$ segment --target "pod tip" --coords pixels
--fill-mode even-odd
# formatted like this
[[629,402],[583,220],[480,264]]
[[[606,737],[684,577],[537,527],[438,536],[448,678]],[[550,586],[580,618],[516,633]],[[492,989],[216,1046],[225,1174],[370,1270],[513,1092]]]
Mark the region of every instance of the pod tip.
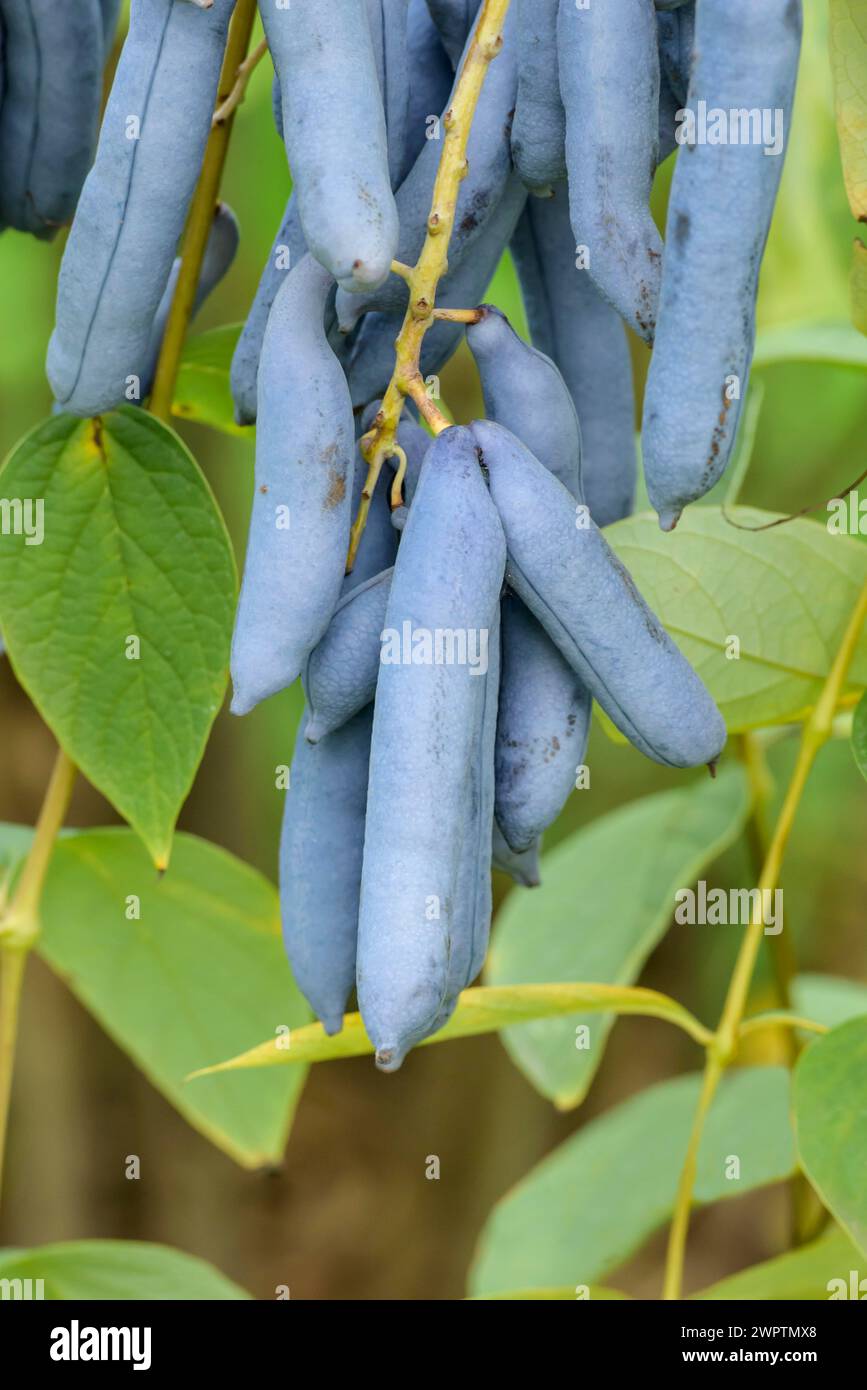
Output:
[[305,739],[309,744],[313,745],[317,744],[322,737],[325,731],[322,727],[320,722],[316,718],[312,718],[308,722],[305,728]]
[[682,514],[682,509],[665,509],[658,513],[660,529],[664,532],[669,533],[675,529]]
[[320,1020],[324,1031],[330,1037],[336,1036],[342,1031],[343,1023],[343,1017],[342,1013],[338,1013],[331,1015],[321,1015]]
[[404,1059],[404,1053],[395,1042],[379,1046],[376,1050],[375,1059],[377,1069],[385,1073],[392,1073],[399,1069]]
[[717,776],[718,759],[712,759],[707,765],[711,778],[715,780]]

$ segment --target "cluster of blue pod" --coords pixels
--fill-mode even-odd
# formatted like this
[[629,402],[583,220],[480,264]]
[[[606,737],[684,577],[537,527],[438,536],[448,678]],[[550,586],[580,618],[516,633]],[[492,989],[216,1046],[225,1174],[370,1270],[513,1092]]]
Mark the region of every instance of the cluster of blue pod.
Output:
[[[479,369],[486,418],[431,434],[408,405],[396,435],[406,469],[400,498],[379,481],[351,574],[344,564],[367,473],[359,441],[374,422],[391,377],[409,288],[392,263],[414,264],[423,245],[453,91],[491,0],[333,0],[285,5],[259,0],[274,71],[274,113],[294,184],[235,353],[230,378],[238,423],[257,424],[254,501],[232,652],[233,708],[239,715],[301,678],[307,702],[292,761],[279,858],[284,934],[294,976],[328,1033],[339,1031],[353,989],[382,1070],[397,1068],[410,1048],[441,1028],[484,963],[490,923],[492,863],[528,887],[539,882],[539,843],[581,778],[593,700],[636,749],[670,768],[716,765],[726,728],[707,690],[647,605],[603,534],[634,507],[637,466],[629,329],[653,349],[644,405],[643,464],[649,498],[665,531],[721,477],[731,455],[753,354],[758,277],[782,167],[800,54],[801,0],[512,0],[475,112],[438,307],[478,309],[468,322],[437,319],[423,338],[420,372],[435,377],[465,339]],[[47,371],[61,408],[89,416],[148,391],[177,268],[177,247],[203,157],[234,0],[132,0],[130,25],[63,260]],[[698,110],[781,116],[780,141],[699,138],[688,118]],[[505,249],[518,269],[532,344],[484,296]],[[201,299],[228,268],[238,239],[233,217],[218,209],[199,288]],[[678,149],[664,239],[649,210],[655,169]],[[7,50],[13,14],[59,7],[0,0]],[[21,177],[29,188],[42,138],[38,121]],[[8,82],[0,110],[0,154],[11,93]]]

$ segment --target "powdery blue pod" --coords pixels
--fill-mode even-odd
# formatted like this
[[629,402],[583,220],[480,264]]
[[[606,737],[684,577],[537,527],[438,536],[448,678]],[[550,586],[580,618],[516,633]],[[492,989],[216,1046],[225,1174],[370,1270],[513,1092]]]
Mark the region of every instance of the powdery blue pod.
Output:
[[449,967],[461,855],[467,828],[469,771],[483,726],[486,679],[479,658],[495,620],[506,558],[503,532],[483,478],[473,437],[468,429],[450,428],[433,443],[399,549],[388,606],[375,708],[359,925],[357,987],[362,1016],[382,1070],[396,1070],[409,1048],[425,1037],[438,1022],[449,995]]
[[0,216],[6,224],[48,240],[71,219],[94,154],[102,90],[103,42],[102,15],[98,0],[76,0],[75,4],[58,5],[55,0],[1,0],[0,18],[5,40],[5,89],[0,115]]
[[678,113],[681,108],[681,104],[674,95],[665,71],[661,71],[660,80],[659,125],[659,145],[658,158],[660,166],[677,148]]
[[566,116],[566,151],[572,228],[577,246],[587,248],[588,270],[602,296],[617,310],[630,328],[651,345],[654,339],[661,276],[662,242],[650,211],[649,201],[653,176],[658,162],[659,114],[659,60],[653,0],[606,0],[578,10],[570,0],[561,0],[558,27],[560,85]]
[[290,771],[290,785],[286,795],[280,849],[280,896],[284,943],[294,978],[329,1036],[341,1031],[344,1011],[355,980],[357,929],[373,709],[366,709],[316,747],[309,745],[299,730]]
[[500,678],[500,614],[496,609],[488,643],[488,668],[483,683],[483,705],[477,736],[468,770],[466,793],[465,826],[460,856],[449,957],[446,997],[435,1025],[435,1032],[444,1025],[456,1007],[460,993],[467,988],[481,971],[487,951],[492,913],[491,861],[494,815],[494,757]]
[[[457,274],[465,259],[479,255],[479,242],[501,204],[511,176],[510,134],[517,89],[518,55],[515,15],[510,8],[503,23],[503,49],[491,64],[480,93],[467,146],[468,172],[460,186],[448,257],[451,275]],[[408,265],[416,264],[424,243],[442,148],[442,139],[428,140],[395,197],[401,226],[396,260]],[[373,311],[404,314],[409,290],[405,281],[394,273],[381,286],[361,296],[339,292],[337,302],[338,319],[344,331],[352,330],[362,315]]]
[[493,422],[481,421],[471,426],[490,478],[490,490],[504,526],[509,554],[506,580],[542,625],[594,697],[625,736],[648,757],[668,766],[687,767],[716,763],[727,737],[724,723],[708,691],[639,594],[633,581],[596,526],[576,511],[574,499],[514,435]]
[[565,134],[566,120],[558,79],[557,23],[559,0],[516,0],[520,59],[517,98],[511,141],[514,163],[526,186],[534,192],[546,191],[566,176]]
[[[217,207],[202,262],[192,313],[193,318],[210,294],[227,274],[236,256],[240,239],[240,230],[234,214],[227,204],[221,202]],[[152,326],[147,362],[141,381],[143,396],[147,396],[151,390],[158,359],[180,272],[181,258],[176,258]]]
[[[518,599],[508,595],[503,601],[503,665],[496,749],[496,818],[507,841],[516,852],[526,851],[559,815],[575,784],[576,771],[585,756],[592,702],[586,688],[544,630]],[[467,339],[479,369],[487,417],[511,430],[568,490],[578,504],[584,502],[581,475],[581,434],[573,401],[559,370],[547,356],[523,343],[500,311],[485,305],[482,320],[467,330]]]
[[232,645],[233,713],[245,714],[262,700],[293,683],[326,629],[340,595],[348,546],[355,443],[352,412],[343,371],[327,343],[323,325],[324,309],[333,280],[310,254],[289,274],[274,302],[265,335],[258,381],[259,402],[254,496],[244,574]]
[[337,605],[326,632],[309,657],[303,677],[310,717],[304,735],[310,743],[315,743],[338,729],[374,699],[380,666],[381,636],[385,626],[386,612],[392,583],[393,569],[389,569],[355,586],[344,594]]
[[354,290],[368,289],[383,282],[398,246],[398,222],[389,173],[386,127],[365,0],[329,0],[329,4],[305,3],[278,8],[274,0],[260,0],[260,10],[272,58],[281,84],[284,137],[307,246],[341,285]]
[[404,168],[408,171],[424,148],[429,132],[433,131],[432,119],[438,121],[442,112],[447,106],[453,82],[453,68],[431,17],[426,0],[409,0],[407,27],[408,108],[407,115]]
[[540,886],[541,882],[539,859],[541,844],[537,841],[525,852],[518,854],[511,850],[495,820],[493,828],[492,847],[492,867],[510,877],[521,886],[532,888]]
[[579,420],[570,392],[556,364],[546,355],[525,343],[514,330],[503,312],[491,305],[483,305],[479,322],[467,327],[467,341],[478,368],[483,392],[486,417],[510,428],[579,501],[583,501],[581,470],[582,447]]
[[496,816],[503,836],[515,853],[527,852],[559,815],[576,784],[577,771],[584,764],[593,703],[587,688],[538,621],[515,595],[507,595],[502,602],[502,629],[503,672],[500,695],[500,714],[496,748]]
[[[663,530],[672,530],[685,506],[710,491],[730,460],[748,384],[755,338],[755,304],[759,273],[781,175],[796,83],[801,35],[801,8],[797,0],[767,0],[759,7],[746,0],[703,0],[697,12],[696,55],[687,107],[694,120],[683,125],[680,138],[696,137],[677,157],[668,211],[667,236],[671,250],[665,265],[658,340],[650,365],[644,405],[643,456],[648,493]],[[701,129],[702,112],[722,111],[728,143],[705,143]],[[765,130],[739,124],[751,112],[772,122]]]
[[468,36],[475,22],[482,0],[427,0],[431,15],[453,67],[457,66],[463,51]]
[[[509,242],[527,199],[526,189],[514,173],[508,180],[505,192],[494,214],[490,219],[471,256],[466,256],[441,282],[437,292],[437,307],[474,307],[483,297],[498,267],[504,248]],[[377,313],[368,315],[360,325],[348,360],[347,369],[354,408],[362,406],[384,394],[394,369],[395,357],[394,345],[402,323],[402,316]],[[439,320],[426,333],[422,343],[421,370],[425,379],[438,375],[463,340],[464,326]]]
[[255,423],[257,403],[257,377],[262,345],[269,314],[277,294],[291,269],[307,254],[307,246],[302,229],[297,198],[294,193],[289,198],[284,216],[274,240],[246,321],[233,355],[230,374],[230,382],[237,424],[246,425]]
[[408,77],[407,22],[408,0],[365,0],[367,9],[376,69],[379,80],[386,126],[389,171],[392,189],[397,187],[405,175],[409,166],[406,161],[406,134],[409,96]]
[[170,272],[209,134],[233,0],[216,0],[208,10],[170,0],[137,0],[106,108],[95,162],[82,192],[60,269],[55,328],[48,349],[47,375],[56,397],[70,413],[89,416],[134,398],[146,364],[151,327]]
[[565,186],[559,185],[551,199],[529,199],[511,243],[534,345],[557,364],[577,409],[582,435],[582,477],[585,499],[595,523],[602,527],[632,513],[637,471],[632,366],[625,330],[618,314],[599,295],[586,271],[577,268]]

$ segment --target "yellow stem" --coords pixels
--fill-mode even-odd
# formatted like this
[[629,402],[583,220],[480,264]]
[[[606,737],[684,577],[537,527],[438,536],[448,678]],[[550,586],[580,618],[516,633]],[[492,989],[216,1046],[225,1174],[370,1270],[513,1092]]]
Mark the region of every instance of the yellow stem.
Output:
[[678,1188],[668,1241],[663,1297],[670,1300],[681,1298],[685,1253],[694,1188],[697,1156],[706,1117],[726,1068],[734,1059],[751,982],[764,931],[762,907],[766,892],[772,892],[778,885],[782,863],[795,818],[812,765],[821,748],[831,736],[836,707],[867,616],[867,582],[859,596],[820,696],[803,729],[798,757],[771,839],[758,883],[759,890],[733,972],[717,1032],[707,1052],[701,1095]]
[[0,919],[0,1194],[2,1194],[2,1180],[16,1046],[20,1003],[27,958],[39,932],[39,904],[53,848],[67,811],[75,777],[75,766],[61,748],[58,753],[36,825],[30,850],[11,898]]
[[425,240],[418,262],[408,275],[409,299],[405,318],[396,342],[395,370],[384,397],[378,421],[361,446],[369,470],[359,510],[352,529],[346,570],[351,572],[367,519],[370,503],[384,462],[391,454],[406,395],[412,397],[435,433],[449,427],[449,422],[428,397],[419,371],[423,337],[434,321],[435,301],[438,286],[448,267],[448,247],[452,235],[460,185],[467,172],[467,143],[482,86],[490,64],[502,48],[502,28],[511,0],[483,0],[471,43],[466,54],[450,108],[443,117],[443,146],[434,187]]
[[[177,373],[196,294],[204,253],[214,217],[235,111],[232,105],[227,117],[214,124],[206,148],[201,173],[192,202],[182,245],[180,271],[159,357],[149,404],[149,411],[167,424],[170,420]],[[247,52],[256,12],[256,0],[239,0],[230,27],[219,87],[217,111],[230,99]]]
[[466,309],[447,309],[434,309],[432,317],[436,320],[472,325],[479,323],[481,316],[480,308]]
[[798,1029],[818,1034],[826,1034],[829,1030],[827,1025],[790,1013],[774,1011],[764,1014],[752,1016],[741,1023],[738,1030],[738,1037],[742,1038],[751,1034],[765,1030],[788,1029]]

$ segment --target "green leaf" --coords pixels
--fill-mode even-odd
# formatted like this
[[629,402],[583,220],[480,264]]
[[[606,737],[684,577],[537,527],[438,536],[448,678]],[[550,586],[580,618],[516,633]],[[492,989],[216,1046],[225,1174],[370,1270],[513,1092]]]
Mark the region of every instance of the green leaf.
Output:
[[[25,534],[0,535],[0,621],[15,673],[68,755],[141,836],[158,866],[167,863],[175,820],[190,787],[225,690],[236,584],[233,556],[223,520],[201,471],[175,434],[144,412],[128,407],[91,421],[61,414],[36,427],[9,457],[0,476],[2,496],[44,502],[44,541],[30,546]],[[129,639],[140,639],[138,657]]]
[[793,1100],[798,1146],[803,1169],[825,1205],[867,1255],[867,1074],[867,1016],[846,1022],[809,1046],[800,1057],[794,1072]]
[[[193,1127],[246,1168],[278,1162],[306,1074],[303,1068],[259,1073],[254,1077],[215,1076],[193,1087],[183,1085],[190,1070],[252,1043],[265,1032],[305,1024],[311,1015],[293,983],[281,943],[277,892],[259,873],[221,849],[188,835],[178,835],[171,870],[159,877],[133,834],[120,828],[78,833],[58,842],[48,873],[41,910],[43,931],[36,948],[107,1032]],[[138,899],[139,917],[128,918]]]
[[[867,549],[858,541],[802,519],[764,533],[737,529],[714,507],[688,508],[674,533],[663,535],[653,514],[643,514],[614,524],[605,533],[647,600],[710,689],[723,714],[730,734],[758,727],[803,719],[818,697],[867,574]],[[860,643],[849,673],[847,689],[854,692],[867,686],[867,634]],[[741,525],[756,526],[774,518],[774,514],[738,507],[732,514]],[[726,658],[731,637],[739,639],[739,659]]]
[[829,34],[831,66],[834,82],[835,109],[845,185],[853,216],[858,220],[867,219],[867,24],[865,20],[863,3],[858,0],[829,0],[830,29]]
[[833,1028],[853,1018],[867,1015],[867,985],[834,976],[805,973],[795,978],[792,989],[792,1006],[796,1014]]
[[29,1248],[0,1250],[0,1280],[42,1280],[44,1300],[222,1301],[248,1299],[252,1296],[203,1260],[163,1245],[135,1241],[85,1240]]
[[832,1229],[815,1242],[744,1270],[698,1292],[693,1297],[699,1300],[734,1301],[795,1300],[827,1300],[832,1293],[833,1281],[844,1280],[848,1288],[851,1270],[858,1267],[859,1253],[845,1234],[837,1229]]
[[230,382],[231,361],[243,324],[232,324],[213,329],[188,339],[182,353],[171,412],[177,417],[207,425],[234,436],[252,436],[252,428],[236,424]]
[[852,751],[856,764],[864,777],[867,778],[867,694],[861,699],[854,712],[851,736]]
[[[577,980],[623,985],[632,985],[672,920],[676,889],[689,887],[709,864],[739,836],[749,811],[750,799],[746,778],[739,768],[730,768],[714,782],[708,776],[684,788],[649,796],[594,821],[545,855],[542,887],[531,893],[513,889],[501,910],[486,973],[487,983],[498,985]],[[589,1018],[576,1013],[563,1019],[538,1021],[507,1030],[502,1037],[510,1056],[534,1086],[563,1109],[580,1104],[601,1062],[614,1017],[608,1013]],[[576,1046],[576,1028],[586,1025],[590,1044],[580,1051]]]
[[[496,1205],[483,1232],[471,1276],[471,1292],[484,1294],[517,1288],[594,1284],[620,1265],[670,1216],[702,1082],[696,1073],[651,1087],[591,1122],[552,1153]],[[756,1189],[790,1176],[796,1167],[789,1115],[789,1076],[783,1068],[759,1068],[733,1072],[724,1079],[707,1119],[698,1161],[695,1196],[698,1206]],[[740,1161],[740,1178],[728,1178],[732,1156]]]
[[809,320],[802,322],[784,324],[766,330],[758,335],[752,370],[760,370],[789,363],[801,363],[867,369],[867,341],[847,320]]
[[[678,1002],[653,990],[593,984],[548,984],[501,988],[465,989],[449,1022],[438,1033],[421,1041],[419,1047],[498,1031],[517,1022],[581,1012],[602,1011],[660,1018],[678,1026],[704,1045],[710,1040],[710,1033]],[[345,1015],[341,1032],[329,1038],[319,1023],[295,1031],[290,1038],[273,1038],[238,1056],[197,1070],[195,1077],[251,1069],[335,1060],[371,1054],[373,1050],[359,1013]]]

